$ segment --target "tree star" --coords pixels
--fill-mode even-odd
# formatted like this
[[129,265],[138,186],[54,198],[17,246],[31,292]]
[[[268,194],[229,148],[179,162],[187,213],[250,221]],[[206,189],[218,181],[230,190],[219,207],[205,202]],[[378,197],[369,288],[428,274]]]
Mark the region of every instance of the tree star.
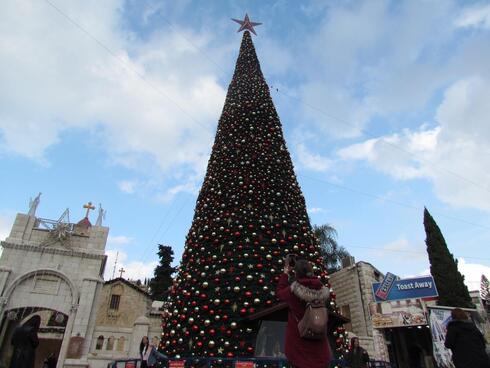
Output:
[[248,15],[249,14],[246,14],[244,20],[240,20],[232,18],[232,20],[241,25],[237,33],[246,30],[250,30],[253,34],[257,35],[253,27],[256,26],[260,25],[263,23],[251,22]]

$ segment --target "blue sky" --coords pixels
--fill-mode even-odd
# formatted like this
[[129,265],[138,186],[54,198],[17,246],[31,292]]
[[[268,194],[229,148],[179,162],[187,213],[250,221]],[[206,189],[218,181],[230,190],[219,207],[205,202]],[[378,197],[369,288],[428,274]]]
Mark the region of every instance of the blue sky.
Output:
[[277,109],[313,224],[331,223],[339,232],[339,243],[358,259],[370,262],[384,272],[390,271],[402,276],[428,273],[422,208],[426,206],[437,221],[471,288],[478,288],[481,273],[490,274],[490,257],[486,249],[490,239],[490,131],[488,121],[490,114],[490,2],[437,1],[177,1],[42,1],[6,0],[0,14],[0,240],[6,237],[16,213],[27,211],[29,197],[43,192],[37,216],[56,219],[69,206],[72,222],[83,218],[82,205],[88,201],[102,204],[108,211],[105,224],[111,228],[107,249],[110,271],[117,251],[128,278],[149,277],[155,264],[157,242],[173,246],[179,262],[228,85],[231,79],[241,39],[231,18],[242,18],[247,11],[252,19],[260,22],[254,42]]

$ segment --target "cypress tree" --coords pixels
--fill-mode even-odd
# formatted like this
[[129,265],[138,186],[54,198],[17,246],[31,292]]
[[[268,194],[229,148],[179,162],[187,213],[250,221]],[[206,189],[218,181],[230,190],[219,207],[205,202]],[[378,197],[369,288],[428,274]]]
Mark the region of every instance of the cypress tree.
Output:
[[458,270],[457,261],[449,251],[441,231],[437,224],[426,208],[424,208],[424,224],[426,235],[426,242],[429,259],[431,265],[430,270],[436,284],[439,295],[438,305],[466,308],[474,308],[467,286],[464,283],[464,277]]
[[172,275],[176,270],[175,268],[171,266],[174,257],[174,253],[171,247],[166,245],[158,244],[159,249],[157,253],[160,259],[160,264],[155,267],[154,274],[154,278],[148,281],[148,285],[150,289],[150,294],[153,300],[163,300],[167,296],[169,287],[172,285],[173,280]]

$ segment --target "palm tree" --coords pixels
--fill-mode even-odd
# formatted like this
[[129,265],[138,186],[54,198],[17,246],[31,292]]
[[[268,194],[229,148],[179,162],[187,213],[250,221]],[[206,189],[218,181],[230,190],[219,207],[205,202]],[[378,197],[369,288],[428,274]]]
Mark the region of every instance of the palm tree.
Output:
[[328,272],[332,273],[339,270],[341,267],[341,260],[346,257],[350,256],[349,252],[342,246],[338,245],[337,240],[337,232],[335,228],[329,224],[322,225],[313,225],[313,231],[315,236],[320,245],[322,256]]

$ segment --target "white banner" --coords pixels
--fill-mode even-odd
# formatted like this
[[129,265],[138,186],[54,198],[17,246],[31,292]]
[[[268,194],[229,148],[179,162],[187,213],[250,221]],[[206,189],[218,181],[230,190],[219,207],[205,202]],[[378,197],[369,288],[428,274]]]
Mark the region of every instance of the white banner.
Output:
[[455,367],[452,361],[452,352],[444,346],[447,329],[447,325],[451,319],[451,310],[429,307],[429,315],[433,346],[433,355],[436,361],[438,368],[455,368]]

